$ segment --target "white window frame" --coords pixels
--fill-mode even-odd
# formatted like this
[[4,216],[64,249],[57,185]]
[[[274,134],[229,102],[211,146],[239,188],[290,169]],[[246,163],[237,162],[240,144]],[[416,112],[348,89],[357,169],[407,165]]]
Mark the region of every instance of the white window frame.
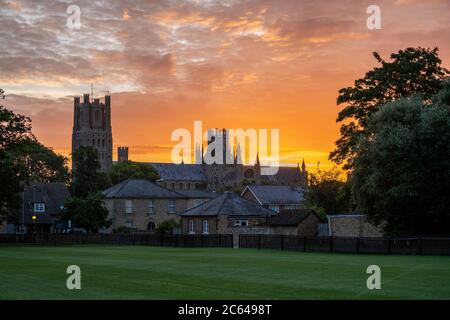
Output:
[[202,230],[203,234],[209,234],[209,221],[207,220],[203,220],[202,223]]
[[153,199],[149,200],[148,201],[148,214],[155,214],[155,203]]
[[45,211],[45,203],[41,202],[35,202],[33,208],[34,206],[34,212],[44,213]]
[[195,234],[195,221],[193,220],[189,220],[188,224],[188,228],[189,230],[188,229],[189,234]]
[[126,221],[125,225],[127,228],[134,229],[134,221]]
[[132,200],[125,200],[125,213],[128,214],[132,214],[133,212],[133,204]]
[[170,201],[169,199],[168,212],[170,214],[175,214],[176,212],[176,200],[171,199]]
[[[248,224],[248,220],[244,219],[240,219],[238,220],[234,220],[234,226],[237,227],[248,227],[249,223]],[[244,224],[246,225],[243,225]]]

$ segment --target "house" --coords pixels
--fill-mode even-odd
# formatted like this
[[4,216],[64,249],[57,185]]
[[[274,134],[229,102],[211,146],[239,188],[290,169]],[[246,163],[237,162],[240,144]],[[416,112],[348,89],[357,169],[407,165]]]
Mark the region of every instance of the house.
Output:
[[303,191],[301,188],[289,186],[265,185],[248,185],[241,194],[242,197],[277,212],[284,210],[295,210],[300,208],[303,201]]
[[367,221],[366,215],[354,214],[349,214],[345,215],[327,215],[329,236],[340,237],[383,237],[383,233],[381,229]]
[[189,209],[199,205],[210,200],[214,198],[218,195],[216,192],[212,192],[205,190],[177,190],[175,191],[184,195],[188,198],[188,202],[187,207]]
[[180,214],[182,223],[182,232],[185,234],[228,234],[244,232],[244,229],[250,229],[255,227],[266,226],[268,219],[272,216],[276,214],[275,212],[230,192],[225,193],[207,202],[203,203]]
[[172,219],[179,221],[179,217],[177,214],[186,210],[188,205],[189,196],[170,190],[150,181],[142,179],[128,179],[103,191],[105,205],[109,212],[108,219],[112,219],[112,227],[102,230],[102,232],[110,232],[116,228],[124,226],[139,231],[144,231],[153,232],[156,228],[158,224],[165,220]]
[[[42,234],[53,232],[55,224],[61,216],[65,201],[70,198],[70,194],[65,184],[63,183],[45,183],[37,182],[25,187],[22,195],[23,199],[23,204],[21,210],[15,213],[16,221],[8,221],[10,222],[7,226],[10,232],[14,232],[19,229],[23,232]],[[24,224],[25,229],[18,228]]]
[[287,210],[283,211],[276,215],[272,217],[268,220],[268,225],[270,228],[270,233],[280,235],[292,235],[305,236],[312,237],[317,235],[318,230],[318,226],[321,222],[320,217],[316,214],[314,210],[310,209],[297,209],[295,210]]

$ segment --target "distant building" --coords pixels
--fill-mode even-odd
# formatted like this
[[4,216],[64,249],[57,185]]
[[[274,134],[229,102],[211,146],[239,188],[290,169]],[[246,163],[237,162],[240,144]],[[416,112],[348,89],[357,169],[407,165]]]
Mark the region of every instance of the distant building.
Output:
[[[99,159],[101,164],[101,170],[106,171],[110,169],[112,165],[112,146],[113,144],[111,122],[111,97],[107,94],[104,99],[104,103],[97,99],[90,101],[89,93],[84,95],[82,103],[79,96],[74,98],[74,117],[72,139],[72,155],[80,146],[93,146],[98,152]],[[72,169],[76,167],[72,157]]]
[[121,162],[128,161],[129,151],[128,147],[118,147],[117,152],[118,150],[118,160],[119,164]]
[[366,215],[350,214],[348,215],[327,215],[328,222],[328,226],[329,236],[342,237],[383,237],[383,233],[381,229],[367,221]]
[[270,234],[289,235],[294,235],[312,237],[316,236],[318,233],[318,227],[321,222],[320,217],[311,209],[299,209],[293,210],[283,211],[276,215],[272,217],[268,220],[268,225],[270,228]]
[[277,213],[270,210],[236,195],[230,192],[226,192],[216,198],[180,213],[182,224],[182,232],[185,234],[228,234],[245,233],[247,229],[251,230],[252,228],[265,227],[269,218]]
[[102,231],[109,232],[119,227],[126,227],[138,231],[154,232],[159,223],[171,219],[178,221],[180,220],[178,214],[184,211],[190,206],[194,206],[213,198],[214,194],[192,190],[193,192],[184,191],[185,193],[170,190],[147,180],[141,179],[129,179],[103,191],[105,205],[109,212],[108,219],[112,219],[113,225],[109,228]]
[[283,210],[295,210],[300,209],[303,201],[303,189],[299,187],[272,185],[247,185],[241,194],[242,197],[259,204],[276,212],[279,212]]

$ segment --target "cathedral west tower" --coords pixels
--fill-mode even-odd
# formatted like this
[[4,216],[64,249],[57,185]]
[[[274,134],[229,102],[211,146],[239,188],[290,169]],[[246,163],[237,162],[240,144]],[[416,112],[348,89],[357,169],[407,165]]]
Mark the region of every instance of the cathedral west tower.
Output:
[[[98,151],[98,155],[101,165],[101,171],[105,172],[111,168],[112,164],[112,142],[111,111],[111,97],[108,95],[105,96],[104,102],[100,102],[100,99],[94,99],[91,102],[89,94],[84,94],[83,101],[80,101],[80,97],[74,97],[74,117],[72,139],[72,155],[80,146],[92,146]],[[72,169],[74,168],[73,155],[72,157]]]

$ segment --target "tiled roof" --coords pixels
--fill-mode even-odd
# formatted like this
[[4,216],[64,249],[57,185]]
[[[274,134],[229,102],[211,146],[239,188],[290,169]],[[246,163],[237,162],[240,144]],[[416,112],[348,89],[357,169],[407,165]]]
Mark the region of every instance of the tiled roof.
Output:
[[122,182],[103,191],[103,195],[107,198],[121,198],[140,199],[163,198],[186,198],[186,196],[174,191],[167,189],[147,180],[141,179],[129,179]]
[[244,191],[244,192],[249,191],[259,200],[262,205],[277,204],[300,204],[303,200],[303,193],[301,189],[289,186],[257,185],[248,185]]
[[275,216],[271,217],[268,221],[268,224],[272,226],[296,226],[304,220],[308,215],[312,214],[316,215],[317,219],[320,220],[320,219],[312,209],[299,209],[295,210],[283,211]]
[[276,214],[275,212],[243,198],[230,192],[227,192],[214,199],[199,205],[180,214],[182,216],[216,216],[220,215],[250,217],[252,216],[257,217],[264,217]]
[[202,165],[198,164],[184,164],[162,163],[145,163],[152,166],[153,166],[158,173],[161,179],[165,180],[186,181],[207,181],[206,177],[203,171]]
[[204,190],[176,190],[177,192],[182,194],[188,197],[188,198],[207,199],[212,199],[216,197],[217,197],[218,194],[213,192],[211,192]]
[[296,183],[300,181],[301,181],[301,175],[300,171],[298,167],[279,167],[278,172],[274,175],[261,175],[261,181],[268,183],[287,184],[285,185],[292,184]]

